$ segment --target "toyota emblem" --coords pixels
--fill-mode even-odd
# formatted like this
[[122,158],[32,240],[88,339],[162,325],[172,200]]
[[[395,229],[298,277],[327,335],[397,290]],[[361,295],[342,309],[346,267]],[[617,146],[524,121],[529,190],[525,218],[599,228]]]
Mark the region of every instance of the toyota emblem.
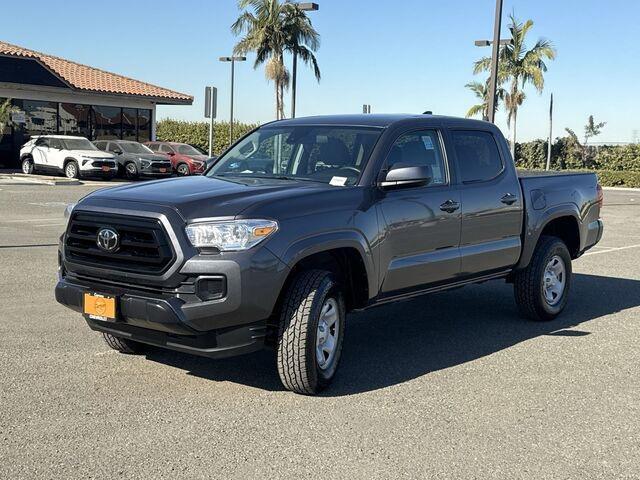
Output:
[[114,230],[110,228],[101,228],[97,234],[96,243],[99,248],[107,252],[114,252],[118,248],[119,244],[119,234]]

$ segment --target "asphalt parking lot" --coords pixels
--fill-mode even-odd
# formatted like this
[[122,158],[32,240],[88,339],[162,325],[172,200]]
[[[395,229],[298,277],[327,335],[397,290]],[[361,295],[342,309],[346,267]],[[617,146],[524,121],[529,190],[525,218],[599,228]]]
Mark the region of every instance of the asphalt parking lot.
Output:
[[303,397],[282,390],[270,352],[217,361],[153,349],[146,356],[125,356],[110,350],[79,316],[54,302],[57,239],[64,226],[62,215],[65,205],[106,184],[47,186],[0,178],[0,478],[339,478],[591,479],[640,478],[640,192],[605,191],[603,215],[607,230],[599,246],[574,263],[573,293],[565,313],[553,323],[536,324],[518,318],[510,286],[496,281],[362,312],[349,317],[341,369],[332,388],[318,397]]

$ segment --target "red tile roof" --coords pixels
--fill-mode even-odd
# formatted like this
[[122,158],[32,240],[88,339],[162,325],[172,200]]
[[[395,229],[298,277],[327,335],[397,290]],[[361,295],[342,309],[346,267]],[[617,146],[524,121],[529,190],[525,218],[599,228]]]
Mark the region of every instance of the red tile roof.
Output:
[[165,100],[169,103],[191,104],[193,100],[191,96],[119,75],[57,57],[45,54],[0,41],[0,55],[35,59],[51,71],[72,88],[85,91],[101,93],[129,95],[156,99],[160,101]]

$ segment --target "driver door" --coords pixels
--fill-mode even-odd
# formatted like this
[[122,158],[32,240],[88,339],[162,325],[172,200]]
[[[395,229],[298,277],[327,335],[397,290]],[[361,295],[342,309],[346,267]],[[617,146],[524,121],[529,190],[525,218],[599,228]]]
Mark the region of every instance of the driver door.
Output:
[[393,295],[407,290],[424,288],[424,286],[449,280],[460,274],[461,199],[458,187],[452,184],[441,132],[432,128],[408,132],[398,136],[389,153],[383,170],[387,171],[394,166],[425,166],[431,172],[428,183],[415,186],[397,186],[392,189],[383,189],[382,198],[377,205],[379,221],[383,237],[380,247],[382,293]]

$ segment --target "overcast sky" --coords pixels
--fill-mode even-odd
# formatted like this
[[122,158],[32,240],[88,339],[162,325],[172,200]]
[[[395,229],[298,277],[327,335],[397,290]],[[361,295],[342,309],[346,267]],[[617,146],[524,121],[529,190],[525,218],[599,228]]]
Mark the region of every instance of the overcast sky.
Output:
[[[439,114],[462,116],[476,100],[463,86],[473,79],[472,62],[491,49],[474,47],[473,40],[491,37],[494,0],[439,1],[435,0],[318,0],[320,11],[309,13],[323,40],[317,55],[323,75],[319,85],[304,66],[299,77],[298,116],[334,113],[361,112],[363,102],[371,104],[372,112],[421,112],[427,109]],[[230,54],[235,41],[229,27],[239,13],[235,0],[128,1],[110,0],[106,2],[64,1],[64,8],[53,8],[50,1],[36,0],[28,2],[7,2],[3,7],[3,21],[1,40],[118,73],[193,95],[194,106],[158,107],[159,117],[202,120],[204,86],[211,83],[219,89],[219,119],[228,119],[229,64],[219,63],[218,56]],[[531,86],[518,118],[518,138],[522,141],[547,135],[549,93],[554,92],[556,136],[568,127],[581,131],[589,113],[607,124],[598,141],[631,141],[640,124],[640,1],[603,0],[505,0],[505,17],[514,10],[519,19],[531,18],[535,23],[529,39],[530,46],[541,36],[553,40],[559,55],[549,66],[544,93],[539,96]],[[251,56],[249,61],[236,67],[236,119],[249,122],[265,122],[274,118],[274,87],[265,80],[263,67],[254,70]],[[498,124],[507,133],[504,115],[499,113]],[[503,37],[508,33],[505,21]],[[287,95],[286,109],[291,106]]]

